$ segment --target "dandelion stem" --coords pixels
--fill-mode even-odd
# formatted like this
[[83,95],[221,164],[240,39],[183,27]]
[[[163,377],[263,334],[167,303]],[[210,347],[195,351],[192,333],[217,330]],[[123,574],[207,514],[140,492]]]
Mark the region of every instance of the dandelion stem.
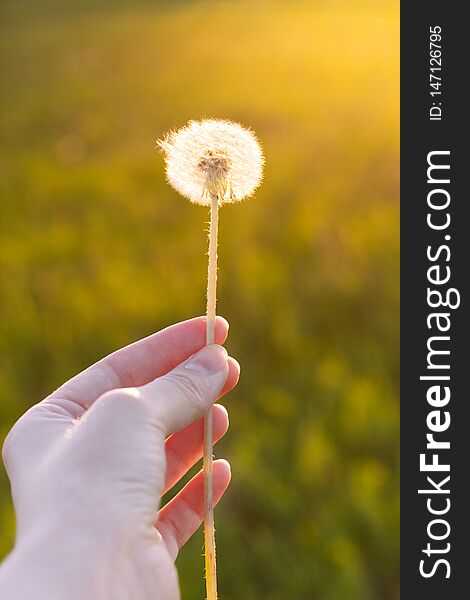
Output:
[[[204,445],[203,462],[204,484],[204,531],[206,586],[207,600],[217,600],[217,585],[215,539],[213,500],[213,420],[211,409],[204,417]],[[212,194],[211,199],[209,243],[208,277],[207,286],[207,302],[206,345],[213,344],[215,339],[216,295],[217,269],[218,208],[218,195]]]

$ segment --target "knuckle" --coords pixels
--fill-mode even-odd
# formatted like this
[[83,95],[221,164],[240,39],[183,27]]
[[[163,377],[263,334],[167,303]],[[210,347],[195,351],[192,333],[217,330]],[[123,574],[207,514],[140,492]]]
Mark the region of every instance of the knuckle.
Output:
[[1,454],[3,463],[8,474],[10,474],[18,452],[19,444],[23,436],[24,430],[25,414],[15,424],[5,437],[2,445]]
[[6,436],[6,437],[2,445],[2,449],[1,453],[3,462],[8,473],[12,451],[12,431]]
[[100,397],[100,403],[108,405],[114,410],[122,411],[133,410],[143,403],[140,391],[136,388],[123,388],[121,389],[116,389],[108,391]]
[[205,411],[207,407],[207,394],[204,383],[200,377],[191,377],[184,373],[174,371],[171,376],[171,379],[179,394],[184,397],[185,401],[189,404],[194,411],[198,413]]

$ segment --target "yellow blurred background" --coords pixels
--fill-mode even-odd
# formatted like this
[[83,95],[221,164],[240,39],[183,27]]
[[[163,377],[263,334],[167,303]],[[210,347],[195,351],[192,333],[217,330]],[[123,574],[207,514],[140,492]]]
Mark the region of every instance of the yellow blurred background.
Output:
[[[395,1],[230,2],[16,2],[1,3],[0,123],[3,159],[0,163],[0,334],[0,436],[2,440],[17,417],[67,378],[110,351],[172,323],[204,312],[207,211],[180,198],[165,182],[162,158],[155,148],[155,138],[195,117],[231,118],[253,128],[263,143],[267,161],[265,181],[255,198],[221,211],[219,293],[219,312],[232,323],[227,348],[242,364],[241,384],[227,399],[232,428],[215,453],[231,460],[234,482],[217,512],[220,595],[224,600],[394,600],[398,598],[399,509],[398,499],[399,185],[399,4]],[[202,539],[200,532],[177,558],[184,598],[204,598]],[[0,557],[10,551],[14,536],[14,522],[6,474],[0,474]]]

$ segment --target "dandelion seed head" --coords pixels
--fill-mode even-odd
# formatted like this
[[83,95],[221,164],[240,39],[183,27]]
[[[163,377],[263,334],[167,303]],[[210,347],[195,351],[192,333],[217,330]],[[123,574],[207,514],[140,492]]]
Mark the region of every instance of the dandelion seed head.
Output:
[[176,131],[171,131],[161,140],[157,142],[165,157],[167,178],[172,187],[192,202],[203,205],[210,205],[212,197],[217,197],[220,204],[239,201],[252,194],[261,182],[264,163],[263,153],[254,133],[238,124],[227,120],[208,119],[200,121],[189,121],[187,125]]

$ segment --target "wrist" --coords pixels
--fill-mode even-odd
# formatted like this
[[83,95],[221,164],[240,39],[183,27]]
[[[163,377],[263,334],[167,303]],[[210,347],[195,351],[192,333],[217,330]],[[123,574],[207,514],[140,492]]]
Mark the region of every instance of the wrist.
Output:
[[77,529],[67,524],[58,533],[53,525],[43,527],[23,536],[18,542],[11,554],[2,566],[0,573],[0,596],[22,599],[51,600],[82,600],[86,598],[93,600],[105,600],[108,596],[105,582],[109,582],[116,556],[116,546],[106,541],[106,537],[95,533]]

